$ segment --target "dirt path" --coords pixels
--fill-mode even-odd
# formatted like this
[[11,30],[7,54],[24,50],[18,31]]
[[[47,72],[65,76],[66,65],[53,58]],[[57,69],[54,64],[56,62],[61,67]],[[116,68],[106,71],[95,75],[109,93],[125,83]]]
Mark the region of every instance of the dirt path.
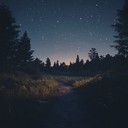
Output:
[[60,86],[58,90],[58,94],[59,94],[56,100],[52,109],[51,114],[49,118],[48,122],[46,122],[44,127],[47,128],[88,128],[86,123],[85,120],[85,116],[82,111],[79,103],[79,96],[74,90],[72,87],[68,86],[63,83],[59,83]]

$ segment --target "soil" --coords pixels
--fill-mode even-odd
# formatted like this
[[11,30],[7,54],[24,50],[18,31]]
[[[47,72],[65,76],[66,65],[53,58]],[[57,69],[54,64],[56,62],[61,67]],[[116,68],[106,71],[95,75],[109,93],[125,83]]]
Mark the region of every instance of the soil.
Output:
[[58,96],[52,108],[51,113],[49,117],[48,121],[46,121],[44,127],[47,128],[88,128],[87,125],[87,123],[85,121],[85,113],[83,113],[82,109],[79,102],[79,96],[76,91],[72,87],[60,82],[59,85],[60,85],[58,91]]

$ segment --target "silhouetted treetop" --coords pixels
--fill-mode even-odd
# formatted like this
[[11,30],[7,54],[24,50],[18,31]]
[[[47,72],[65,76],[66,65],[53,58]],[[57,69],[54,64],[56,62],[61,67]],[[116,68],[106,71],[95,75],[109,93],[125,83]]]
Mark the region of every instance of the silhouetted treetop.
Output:
[[126,58],[128,55],[128,0],[125,0],[125,1],[124,5],[122,9],[117,11],[117,16],[116,23],[113,25],[112,25],[117,33],[117,36],[114,37],[118,39],[115,41],[116,43],[117,44],[113,46],[114,48],[118,50],[118,54],[121,55],[125,56]]
[[34,51],[32,50],[31,49],[30,38],[28,36],[26,30],[20,40],[19,44],[18,45],[18,58],[20,59],[20,63],[24,65],[27,63],[32,61],[33,60],[33,56],[32,55]]
[[51,62],[49,58],[47,58],[46,61],[46,67],[48,70],[51,66]]
[[92,60],[98,59],[99,58],[98,53],[96,49],[97,48],[92,48],[88,54],[89,58]]
[[76,64],[79,64],[80,60],[79,55],[77,55],[76,62]]
[[16,47],[18,41],[19,29],[18,31],[19,25],[17,25],[15,19],[12,14],[12,13],[9,8],[9,7],[6,6],[2,4],[0,6],[0,67],[2,68],[6,67],[10,67],[14,66],[15,68],[15,61],[17,48]]

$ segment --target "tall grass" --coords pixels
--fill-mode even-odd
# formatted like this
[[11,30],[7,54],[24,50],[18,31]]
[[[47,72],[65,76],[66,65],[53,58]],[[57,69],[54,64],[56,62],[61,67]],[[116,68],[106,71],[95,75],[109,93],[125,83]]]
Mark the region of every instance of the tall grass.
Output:
[[55,93],[58,87],[57,82],[51,76],[44,74],[36,74],[32,75],[21,72],[15,72],[13,73],[0,73],[0,104],[1,102],[0,109],[0,128],[9,128],[7,127],[20,128],[37,127],[38,124],[43,121],[46,120],[49,114],[51,108],[53,104],[52,100]]
[[0,74],[0,91],[3,96],[10,98],[47,98],[53,95],[56,90],[58,86],[56,81],[50,76],[46,75],[43,75],[43,74],[38,78],[32,75],[27,74],[22,72],[16,72],[14,73],[6,73]]
[[95,75],[97,76],[92,76],[78,77],[64,76],[55,77],[56,80],[59,81],[63,82],[69,85],[74,87],[78,87],[86,85],[93,82],[98,81],[102,79],[102,76],[100,75]]

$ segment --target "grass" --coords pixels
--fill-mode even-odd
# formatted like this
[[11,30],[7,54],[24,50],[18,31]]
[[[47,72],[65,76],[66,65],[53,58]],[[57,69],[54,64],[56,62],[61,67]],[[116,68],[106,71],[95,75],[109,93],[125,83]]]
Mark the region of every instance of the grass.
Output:
[[[74,87],[80,96],[80,102],[81,108],[83,112],[88,118],[84,120],[87,122],[93,127],[98,128],[112,128],[117,127],[115,128],[127,127],[128,103],[127,104],[128,98],[128,75],[109,75],[101,76],[101,75],[81,77],[56,76],[52,76],[44,74],[36,75],[31,75],[21,72],[15,72],[13,73],[0,73],[0,99],[1,103],[0,110],[0,127],[8,128],[9,127],[17,127],[21,128],[25,127],[29,127],[33,128],[38,127],[38,124],[43,124],[43,121],[48,120],[47,115],[48,116],[53,105],[52,99],[55,95],[55,93],[58,87],[57,82],[58,81],[64,82],[70,86]],[[51,101],[49,102],[39,103],[38,100]]]
[[[53,104],[55,93],[58,87],[58,86],[57,82],[52,78],[54,77],[45,74],[37,75],[32,75],[21,72],[16,72],[12,73],[1,73],[0,76],[0,103],[1,101],[0,110],[0,127],[6,128],[11,127],[15,128],[16,127],[21,128],[25,128],[29,127],[33,128],[37,127],[37,125],[46,120],[49,113]],[[40,101],[45,101],[41,103]]]
[[35,79],[35,77],[27,74],[25,73],[19,72],[15,72],[17,73],[0,74],[0,90],[3,95],[4,96],[10,98],[42,98],[46,99],[47,98],[53,95],[54,91],[56,90],[58,86],[56,81],[50,76],[45,75],[41,75],[40,77]]
[[91,76],[79,77],[65,76],[58,76],[53,78],[56,79],[58,81],[64,82],[65,83],[71,86],[76,87],[80,87],[85,85],[89,83],[93,83],[94,82],[102,79],[101,75],[97,75],[95,76]]
[[128,75],[126,74],[111,74],[107,73],[103,75],[105,76],[98,75],[89,77],[69,77],[65,76],[57,77],[57,80],[60,81],[65,82],[65,83],[70,85],[73,86],[80,96],[80,101],[81,109],[83,110],[83,114],[85,114],[87,118],[87,119],[84,120],[91,126],[89,127],[102,128],[117,128],[128,127],[127,121],[128,109]]

